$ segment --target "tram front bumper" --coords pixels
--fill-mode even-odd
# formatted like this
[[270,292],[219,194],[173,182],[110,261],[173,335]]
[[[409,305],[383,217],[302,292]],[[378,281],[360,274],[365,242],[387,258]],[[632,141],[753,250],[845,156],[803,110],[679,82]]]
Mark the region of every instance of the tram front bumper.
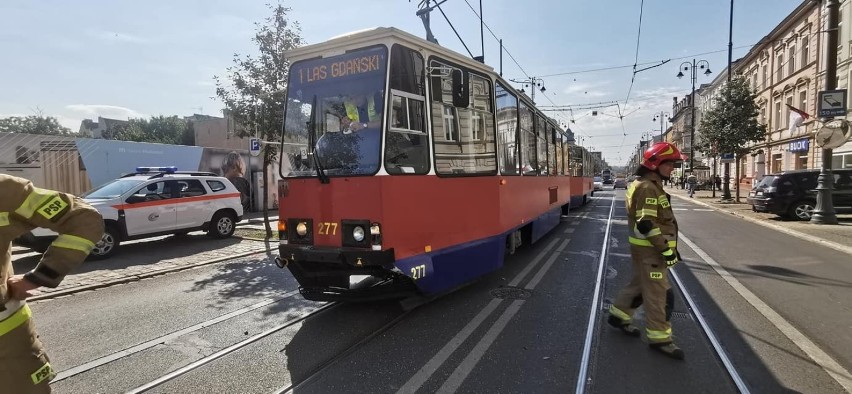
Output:
[[299,283],[301,293],[306,299],[320,301],[366,301],[404,297],[415,293],[416,289],[409,278],[394,270],[394,250],[376,251],[348,248],[328,248],[298,245],[280,245],[280,255],[276,262],[279,267],[287,267]]

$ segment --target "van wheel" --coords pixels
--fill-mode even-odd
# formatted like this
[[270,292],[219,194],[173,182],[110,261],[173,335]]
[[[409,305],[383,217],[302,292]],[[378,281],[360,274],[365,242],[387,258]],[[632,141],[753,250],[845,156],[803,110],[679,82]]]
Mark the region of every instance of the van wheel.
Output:
[[789,216],[795,220],[806,221],[811,219],[814,209],[814,203],[811,201],[803,200],[792,204],[789,210]]
[[101,239],[95,246],[90,254],[90,259],[97,260],[108,258],[114,254],[120,243],[119,233],[113,226],[105,226],[104,233]]
[[236,219],[234,215],[227,212],[221,211],[216,213],[210,223],[208,231],[209,236],[222,239],[230,237],[234,233],[236,225]]

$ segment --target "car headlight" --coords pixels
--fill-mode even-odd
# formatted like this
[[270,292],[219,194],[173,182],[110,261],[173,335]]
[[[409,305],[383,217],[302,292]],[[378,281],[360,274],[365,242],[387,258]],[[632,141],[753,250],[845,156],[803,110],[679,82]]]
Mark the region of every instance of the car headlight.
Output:
[[354,227],[352,235],[354,240],[357,242],[361,242],[364,240],[365,236],[365,232],[364,228],[360,226],[355,226],[357,227]]
[[304,237],[307,233],[307,226],[305,222],[299,222],[296,227],[296,233],[300,236]]

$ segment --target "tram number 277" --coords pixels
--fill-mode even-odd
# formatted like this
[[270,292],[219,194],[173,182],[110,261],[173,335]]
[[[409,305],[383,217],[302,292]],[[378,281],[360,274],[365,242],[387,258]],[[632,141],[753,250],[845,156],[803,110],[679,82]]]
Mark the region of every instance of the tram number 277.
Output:
[[336,235],[336,232],[338,225],[337,223],[322,222],[318,224],[319,229],[317,229],[320,231],[318,231],[320,235]]
[[411,270],[411,277],[413,280],[417,280],[422,278],[426,276],[426,265],[417,265],[419,266],[412,267]]

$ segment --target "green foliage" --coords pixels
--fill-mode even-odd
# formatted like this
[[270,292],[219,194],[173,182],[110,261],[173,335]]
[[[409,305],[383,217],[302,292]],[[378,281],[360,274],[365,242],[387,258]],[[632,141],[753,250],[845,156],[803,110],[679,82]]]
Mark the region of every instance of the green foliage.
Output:
[[755,102],[756,94],[751,89],[745,77],[741,75],[735,75],[730,82],[724,86],[714,107],[703,115],[700,126],[700,139],[695,147],[702,152],[713,156],[724,153],[734,153],[739,157],[748,154],[750,150],[749,146],[765,139],[766,126],[757,121],[759,110]]
[[[289,64],[283,52],[303,45],[299,23],[288,21],[287,14],[292,10],[279,4],[274,6],[268,5],[273,14],[257,25],[255,36],[252,40],[257,46],[259,54],[242,56],[235,54],[233,59],[234,65],[228,68],[226,77],[214,76],[217,95],[236,122],[244,126],[235,130],[236,135],[243,137],[258,135],[263,141],[280,141]],[[277,157],[278,147],[273,144],[263,144],[262,152],[266,165]]]
[[29,116],[17,116],[0,119],[0,132],[48,135],[73,136],[78,136],[78,133],[72,132],[70,129],[59,124],[56,118],[48,116],[34,115]]
[[[217,95],[236,122],[244,127],[234,129],[237,136],[246,137],[257,135],[263,141],[281,141],[280,137],[283,126],[283,114],[285,105],[287,80],[290,64],[285,56],[285,52],[304,44],[299,24],[288,20],[287,14],[291,9],[279,5],[268,5],[272,12],[271,16],[256,24],[256,33],[252,40],[257,46],[258,54],[241,56],[236,53],[233,58],[234,65],[228,68],[225,78],[214,76]],[[267,184],[269,167],[278,155],[278,144],[263,143],[261,153],[263,160],[263,183]],[[272,235],[266,210],[264,208],[265,227],[267,238]],[[263,193],[263,207],[267,206],[267,193]]]
[[109,133],[105,133],[104,138],[119,140],[141,142],[158,143],[180,145],[194,145],[194,131],[191,123],[176,116],[165,116],[161,115],[147,119],[129,119],[128,123],[117,125],[111,129]]

